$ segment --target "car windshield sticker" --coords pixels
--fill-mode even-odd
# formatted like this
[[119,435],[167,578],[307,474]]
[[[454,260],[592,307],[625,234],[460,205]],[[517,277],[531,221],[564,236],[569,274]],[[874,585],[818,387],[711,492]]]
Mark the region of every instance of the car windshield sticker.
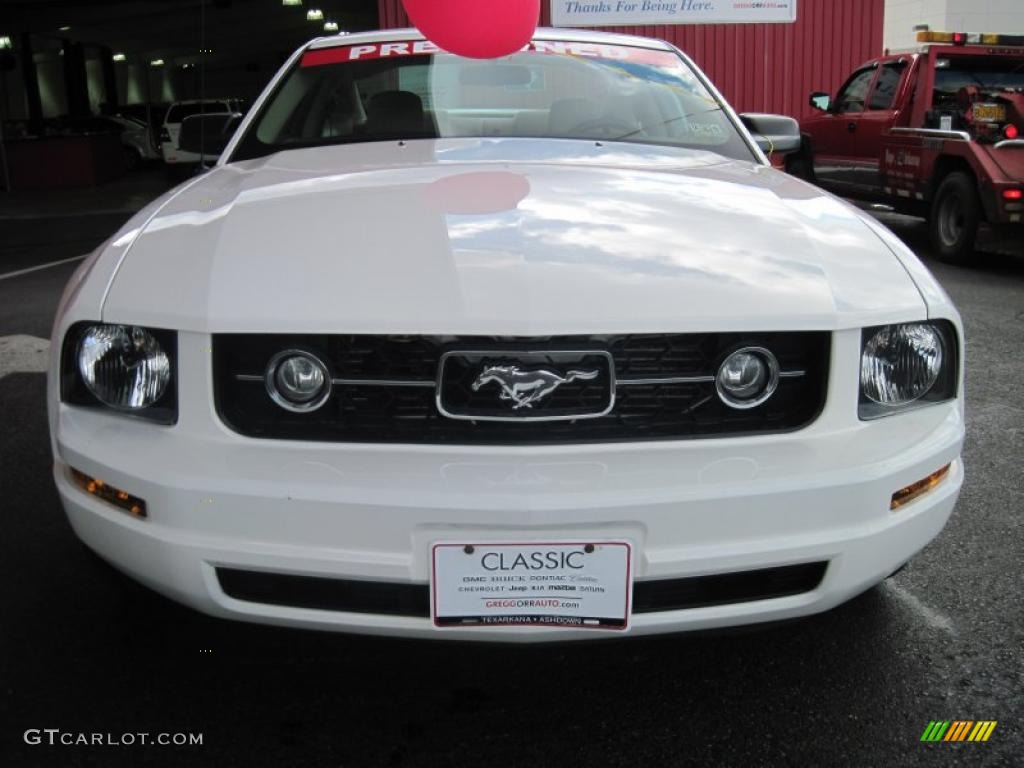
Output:
[[[337,46],[306,51],[301,58],[300,67],[309,67],[386,58],[448,54],[430,41],[420,40],[415,41],[368,43],[363,45]],[[616,45],[605,45],[576,42],[534,40],[523,48],[521,52],[529,52],[615,60],[632,63],[662,66],[678,66],[680,60],[672,52]]]

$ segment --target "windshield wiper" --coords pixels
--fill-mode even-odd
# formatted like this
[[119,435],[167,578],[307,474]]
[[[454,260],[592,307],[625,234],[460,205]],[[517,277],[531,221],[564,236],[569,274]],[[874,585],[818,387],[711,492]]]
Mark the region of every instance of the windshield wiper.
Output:
[[607,140],[614,141],[620,141],[636,135],[648,130],[660,128],[690,117],[704,114],[712,112],[721,111],[721,106],[717,106],[713,108],[696,112],[687,113],[662,121],[651,126],[642,126],[635,130]]

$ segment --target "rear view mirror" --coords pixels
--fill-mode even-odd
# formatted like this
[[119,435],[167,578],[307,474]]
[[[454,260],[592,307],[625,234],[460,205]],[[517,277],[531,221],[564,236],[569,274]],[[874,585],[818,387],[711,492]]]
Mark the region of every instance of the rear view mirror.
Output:
[[215,157],[221,154],[229,142],[242,119],[241,113],[213,113],[186,117],[182,122],[178,142],[178,148],[183,151]]
[[824,92],[812,92],[809,97],[809,105],[814,108],[823,111],[828,111],[831,104],[831,98],[829,94]]
[[741,120],[761,149],[767,153],[786,153],[798,151],[801,146],[801,136],[799,126],[796,120],[787,116],[757,113],[747,113],[739,115]]
[[532,72],[527,66],[490,63],[465,67],[461,71],[459,77],[460,85],[481,86],[522,86],[529,85],[532,80]]

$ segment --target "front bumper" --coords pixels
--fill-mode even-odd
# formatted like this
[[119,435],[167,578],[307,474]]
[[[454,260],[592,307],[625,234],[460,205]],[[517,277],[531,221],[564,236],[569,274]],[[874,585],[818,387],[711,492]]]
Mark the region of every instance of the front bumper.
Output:
[[[835,378],[825,411],[812,426],[790,434],[693,441],[516,448],[334,444],[246,439],[220,426],[209,402],[208,379],[183,380],[180,419],[175,427],[159,427],[99,412],[54,405],[55,482],[73,528],[86,544],[126,573],[164,594],[211,615],[276,624],[367,633],[505,641],[555,640],[621,636],[600,630],[529,627],[435,629],[429,618],[319,610],[242,601],[227,596],[216,578],[216,567],[396,583],[428,583],[430,543],[440,540],[489,541],[581,539],[628,540],[633,543],[636,580],[671,579],[827,561],[825,576],[814,590],[787,597],[632,615],[630,633],[647,634],[779,620],[827,610],[885,578],[938,534],[953,509],[964,474],[959,458],[965,428],[958,403],[944,403],[872,422],[856,422],[854,385]],[[68,477],[72,466],[146,499],[151,517],[139,521],[81,491]],[[888,508],[892,493],[950,463],[951,471],[937,488],[894,513]]]

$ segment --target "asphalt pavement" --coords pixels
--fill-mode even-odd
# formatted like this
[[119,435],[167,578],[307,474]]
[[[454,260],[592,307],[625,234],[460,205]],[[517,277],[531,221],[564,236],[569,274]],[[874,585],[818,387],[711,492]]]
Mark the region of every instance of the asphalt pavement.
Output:
[[[128,583],[92,557],[77,541],[64,518],[52,482],[42,374],[9,358],[0,373],[0,765],[11,766],[565,766],[1024,766],[1024,555],[1024,247],[980,253],[972,267],[954,268],[929,260],[923,223],[882,214],[881,218],[924,257],[961,309],[967,328],[967,480],[954,516],[939,538],[887,583],[824,615],[768,628],[548,646],[499,646],[400,641],[266,627],[210,619]],[[77,261],[24,273],[32,267],[78,256],[104,240],[159,183],[143,173],[135,185],[65,204],[0,197],[0,338],[22,335],[47,338],[59,293]],[[56,729],[73,734],[202,733],[202,746],[71,745],[26,744],[28,729]],[[921,743],[921,735],[931,720],[995,720],[999,723],[986,743]]]

